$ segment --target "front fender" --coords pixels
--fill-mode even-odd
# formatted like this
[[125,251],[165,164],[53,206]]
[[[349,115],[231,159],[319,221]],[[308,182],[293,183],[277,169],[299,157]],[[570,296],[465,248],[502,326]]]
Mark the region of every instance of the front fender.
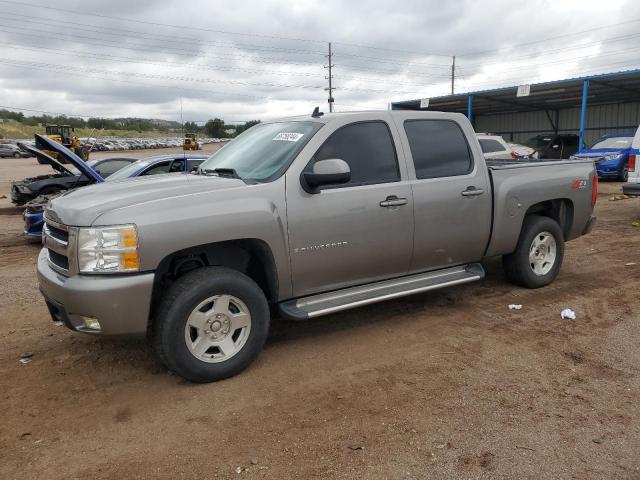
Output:
[[246,239],[256,239],[265,243],[271,250],[275,263],[281,296],[291,296],[291,288],[286,220],[284,177],[272,183],[256,185],[246,188],[221,192],[201,192],[196,194],[156,200],[113,210],[100,215],[92,224],[97,225],[135,224],[138,230],[141,271],[155,271],[163,259],[177,251],[212,243]]

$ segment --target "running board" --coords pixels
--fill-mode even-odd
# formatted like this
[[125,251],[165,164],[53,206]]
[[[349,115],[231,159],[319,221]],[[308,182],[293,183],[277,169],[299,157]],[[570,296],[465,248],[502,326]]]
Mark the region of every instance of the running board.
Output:
[[482,279],[486,275],[482,266],[479,262],[465,266],[461,266],[407,276],[365,285],[347,288],[327,293],[318,294],[287,301],[279,304],[280,314],[285,318],[291,320],[304,320],[373,303],[450,286],[466,283]]

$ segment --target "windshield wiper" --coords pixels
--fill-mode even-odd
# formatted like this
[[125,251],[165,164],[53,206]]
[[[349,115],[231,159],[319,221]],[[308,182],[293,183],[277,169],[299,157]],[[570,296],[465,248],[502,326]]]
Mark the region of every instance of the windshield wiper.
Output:
[[222,177],[234,178],[239,179],[243,178],[237,173],[235,169],[231,168],[215,168],[213,169],[202,169],[201,172],[204,172],[205,175],[216,175]]

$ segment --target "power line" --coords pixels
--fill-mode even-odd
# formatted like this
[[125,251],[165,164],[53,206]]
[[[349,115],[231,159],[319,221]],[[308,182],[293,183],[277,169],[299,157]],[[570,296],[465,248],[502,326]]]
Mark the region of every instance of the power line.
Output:
[[[596,27],[576,32],[568,33],[556,36],[518,44],[511,45],[506,49],[511,49],[546,42],[552,40],[574,36],[610,28],[617,27],[623,25],[640,22],[640,19],[633,19],[627,21]],[[493,49],[460,54],[457,56],[462,57],[477,56],[489,53],[499,52],[505,50],[504,46],[503,48]]]
[[[75,30],[79,30],[121,37],[120,32],[127,34],[135,38],[146,40],[161,40],[173,43],[183,43],[192,44],[192,42],[225,48],[247,50],[254,50],[268,52],[280,52],[296,54],[304,54],[323,55],[324,52],[312,50],[295,49],[280,47],[268,47],[263,45],[223,43],[217,41],[197,38],[198,37],[167,36],[112,27],[104,27],[93,25],[88,25],[83,23],[60,20],[46,22],[29,20],[29,24],[37,24],[52,27],[59,28],[61,23],[76,26]],[[28,15],[24,15],[8,12],[4,12],[5,15],[9,15],[21,18],[34,18],[40,20],[49,20],[45,18]],[[93,28],[80,28],[89,26]],[[99,32],[95,30],[104,30]]]
[[[125,45],[119,40],[112,40],[75,34],[74,32],[67,32],[73,37],[91,40],[96,40],[101,43],[83,41],[83,43],[96,44],[103,46],[107,43],[109,47],[127,50],[137,50],[158,53],[158,48],[149,48],[149,45],[141,44],[133,44],[136,48],[132,48],[131,44]],[[213,55],[207,54],[202,57],[208,57],[226,59],[230,59],[245,58],[258,63],[262,63],[300,65],[305,66],[317,64],[317,62],[303,61],[292,62],[290,61],[278,61],[272,58],[264,60],[251,55]],[[42,33],[40,29],[33,29],[26,27],[17,27],[0,23],[0,27],[5,27],[1,31],[7,32],[6,28],[13,29],[8,32],[31,37],[38,37],[45,38],[50,40],[52,36],[56,38],[66,39],[63,34],[62,36],[56,32],[46,32],[47,35],[28,34],[24,33],[24,30]],[[195,51],[176,48],[177,47],[164,46],[163,51],[172,51],[178,54],[185,55],[183,54],[193,55]]]
[[107,19],[143,24],[154,26],[159,26],[179,29],[183,31],[186,30],[192,30],[203,31],[222,34],[262,38],[268,38],[278,40],[317,43],[321,44],[326,42],[320,40],[299,38],[269,35],[253,33],[245,33],[228,31],[211,29],[189,25],[178,25],[140,20],[95,13],[82,12],[39,4],[24,2],[20,2],[13,0],[0,0],[0,3],[6,3],[42,9],[52,10],[56,12],[62,12],[77,15],[96,17]]

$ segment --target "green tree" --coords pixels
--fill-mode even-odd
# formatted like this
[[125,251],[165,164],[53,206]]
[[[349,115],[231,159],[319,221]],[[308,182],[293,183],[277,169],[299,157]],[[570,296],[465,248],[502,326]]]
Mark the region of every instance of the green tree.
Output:
[[204,130],[207,136],[215,138],[222,138],[226,137],[225,129],[225,125],[223,120],[216,118],[212,120],[211,119],[207,121],[205,125]]

